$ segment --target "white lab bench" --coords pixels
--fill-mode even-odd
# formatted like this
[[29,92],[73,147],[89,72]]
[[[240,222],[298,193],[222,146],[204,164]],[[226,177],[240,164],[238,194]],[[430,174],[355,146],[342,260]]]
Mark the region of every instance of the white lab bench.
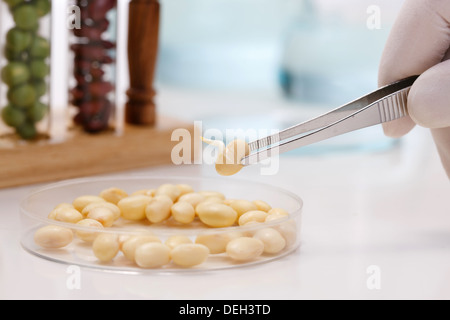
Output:
[[[301,245],[297,251],[282,259],[258,266],[200,273],[142,275],[104,272],[80,268],[80,287],[73,288],[67,284],[71,274],[68,266],[41,259],[24,251],[19,242],[20,230],[19,201],[38,186],[30,186],[0,190],[0,299],[246,299],[450,299],[450,183],[443,170],[428,131],[417,127],[398,147],[378,152],[348,152],[325,154],[290,154],[281,157],[279,171],[274,175],[261,175],[259,166],[245,168],[236,178],[261,182],[281,187],[297,194],[304,199]],[[219,100],[162,90],[160,94],[159,105],[167,106],[167,113],[179,114],[180,109],[187,108],[191,117],[196,118],[195,108],[213,108],[208,103]],[[169,165],[130,172],[124,174],[134,174],[178,176],[217,176],[210,166],[191,165],[181,166]],[[225,105],[231,101],[229,97],[224,97],[219,104]],[[260,101],[252,107],[264,109]],[[269,105],[273,102],[267,99],[265,103]]]

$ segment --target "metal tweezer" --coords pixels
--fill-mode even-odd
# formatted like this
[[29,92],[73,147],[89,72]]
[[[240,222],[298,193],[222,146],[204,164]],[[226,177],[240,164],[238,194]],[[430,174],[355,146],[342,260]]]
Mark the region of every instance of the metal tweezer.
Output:
[[407,115],[407,98],[410,88],[418,76],[412,76],[380,88],[360,98],[324,114],[312,119],[286,129],[277,133],[249,143],[249,147],[250,151],[249,155],[241,159],[241,164],[245,166],[258,163],[275,155],[281,154],[292,150],[337,136],[345,133],[372,126],[397,119]]

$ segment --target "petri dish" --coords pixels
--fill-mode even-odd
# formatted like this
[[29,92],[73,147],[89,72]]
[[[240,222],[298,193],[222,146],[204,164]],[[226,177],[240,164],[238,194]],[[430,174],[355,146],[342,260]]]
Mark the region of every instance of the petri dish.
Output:
[[[139,274],[146,273],[203,272],[202,271],[247,267],[280,259],[296,251],[300,244],[301,221],[303,202],[300,197],[288,191],[273,186],[245,180],[215,178],[135,176],[137,177],[92,178],[76,179],[51,184],[30,192],[22,201],[20,207],[21,225],[21,245],[28,252],[40,258],[58,263],[83,267],[104,271]],[[159,223],[151,223],[147,220],[137,221],[130,221],[120,218],[109,228],[99,229],[58,221],[48,218],[49,213],[60,203],[72,203],[75,198],[85,195],[99,195],[101,191],[113,187],[122,189],[129,194],[142,189],[154,189],[163,184],[189,184],[195,192],[214,191],[222,193],[229,204],[233,199],[256,200],[263,200],[273,208],[282,208],[290,214],[274,220],[241,226],[237,224],[227,227],[216,228],[207,226],[196,217],[192,223],[182,224],[171,218]],[[210,253],[204,262],[192,267],[181,267],[171,262],[159,268],[141,268],[134,261],[127,259],[121,250],[110,263],[100,262],[93,253],[92,244],[79,239],[76,234],[80,232],[91,232],[97,235],[105,233],[117,235],[122,242],[131,237],[151,234],[158,237],[163,244],[170,237],[176,235],[186,236],[194,243],[198,236],[211,236],[231,240],[240,236],[251,237],[260,230],[266,228],[274,229],[285,239],[283,248],[275,253],[263,253],[256,258],[243,261],[233,260],[226,252]],[[54,249],[43,248],[34,242],[34,235],[37,230],[48,225],[53,225],[71,229],[74,235],[70,244],[62,248]]]

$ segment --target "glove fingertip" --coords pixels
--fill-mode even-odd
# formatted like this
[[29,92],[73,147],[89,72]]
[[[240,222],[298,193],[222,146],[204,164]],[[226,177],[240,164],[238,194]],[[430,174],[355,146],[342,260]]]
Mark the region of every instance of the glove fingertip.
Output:
[[383,130],[385,135],[392,138],[398,138],[404,136],[414,128],[415,124],[409,116],[407,116],[396,120],[384,123],[383,124]]

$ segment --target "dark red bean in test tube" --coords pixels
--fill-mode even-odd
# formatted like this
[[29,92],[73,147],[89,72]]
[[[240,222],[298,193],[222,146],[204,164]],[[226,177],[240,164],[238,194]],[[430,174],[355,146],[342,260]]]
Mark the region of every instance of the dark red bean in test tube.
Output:
[[91,114],[83,114],[83,118],[82,120],[84,129],[87,131],[92,133],[102,131],[108,128],[109,124],[109,119],[111,115],[112,107],[111,103],[107,100],[103,100],[102,103],[103,104],[98,112]]
[[98,80],[102,78],[104,76],[105,72],[103,69],[99,68],[91,68],[90,70],[90,74],[93,78],[94,80]]
[[109,0],[96,0],[94,1],[90,1],[87,6],[87,10],[88,10],[90,16],[93,20],[97,20],[101,19],[105,17],[108,11],[115,7],[117,3],[117,1]]
[[87,38],[99,41],[101,41],[104,31],[95,27],[83,26],[79,29],[74,29],[74,34],[78,37]]
[[112,49],[116,47],[116,43],[110,41],[104,40],[101,41],[101,46],[106,49]]
[[71,97],[71,102],[77,107],[79,112],[74,119],[74,123],[81,125],[87,132],[95,132],[107,129],[109,124],[109,119],[112,113],[113,103],[109,101],[110,95],[114,90],[114,79],[105,79],[106,72],[105,67],[115,62],[113,57],[109,55],[111,50],[115,49],[116,43],[107,38],[108,34],[106,32],[110,25],[107,16],[109,11],[117,6],[117,0],[76,0],[75,3],[80,6],[81,12],[81,29],[74,29],[73,34],[81,40],[71,45],[71,48],[74,53],[74,68],[73,72],[75,80],[78,84],[70,91]]
[[111,57],[107,55],[105,55],[98,60],[101,64],[110,64],[114,63],[114,59]]
[[86,100],[104,98],[111,92],[112,92],[114,88],[112,84],[108,82],[93,82],[83,85],[79,84],[77,87],[73,88],[70,92],[72,96],[73,100]]
[[107,56],[107,50],[101,46],[94,43],[90,43],[92,44],[75,44],[71,46],[71,48],[75,53],[77,56],[82,57],[88,60],[99,60],[104,59],[105,56]]
[[70,94],[71,94],[73,100],[81,100],[85,97],[85,93],[84,88],[87,86],[82,86],[78,85],[78,86],[70,90]]
[[106,106],[105,103],[109,101],[104,99],[100,100],[95,100],[84,102],[80,104],[80,111],[84,114],[92,116],[101,112],[104,107]]
[[89,70],[93,68],[92,63],[91,61],[87,60],[83,60],[81,57],[75,56],[74,62],[75,64],[75,70],[80,73],[89,73]]
[[89,94],[93,97],[104,97],[114,89],[112,84],[108,82],[93,82],[89,84]]
[[106,19],[96,20],[94,22],[93,28],[94,27],[103,32],[107,31],[108,28],[110,24],[110,22],[105,18]]
[[88,81],[88,76],[84,74],[78,73],[74,73],[74,75],[75,79],[78,84],[83,86],[87,85]]

